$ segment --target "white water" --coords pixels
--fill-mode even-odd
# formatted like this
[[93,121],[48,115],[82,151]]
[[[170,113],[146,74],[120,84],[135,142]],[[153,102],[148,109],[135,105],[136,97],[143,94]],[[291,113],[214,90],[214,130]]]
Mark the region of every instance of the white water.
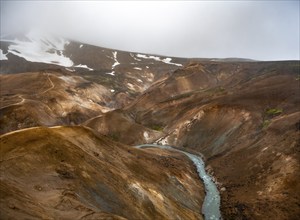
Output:
[[202,208],[202,212],[205,216],[205,220],[219,220],[223,218],[221,218],[220,207],[220,195],[216,186],[211,177],[206,173],[205,169],[205,165],[203,161],[199,156],[180,150],[173,148],[170,146],[165,145],[143,144],[145,145],[139,145],[134,147],[139,148],[154,147],[158,148],[172,150],[180,152],[184,154],[190,158],[190,159],[195,165],[200,178],[202,179],[205,187],[206,195],[203,204]]

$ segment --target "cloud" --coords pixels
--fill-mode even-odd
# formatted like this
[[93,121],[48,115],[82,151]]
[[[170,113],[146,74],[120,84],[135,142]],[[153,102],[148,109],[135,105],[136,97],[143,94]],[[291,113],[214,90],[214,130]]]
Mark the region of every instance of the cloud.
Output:
[[299,1],[175,1],[65,1],[61,2],[41,1],[1,1],[1,35],[13,32],[20,32],[34,27],[79,41],[96,45],[124,50],[184,57],[241,57],[265,60],[292,59],[299,59]]

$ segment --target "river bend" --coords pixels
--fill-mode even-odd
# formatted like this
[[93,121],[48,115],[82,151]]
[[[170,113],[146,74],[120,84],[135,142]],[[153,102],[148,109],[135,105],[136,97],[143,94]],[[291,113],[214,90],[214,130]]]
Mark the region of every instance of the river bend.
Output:
[[205,218],[205,220],[219,220],[223,218],[221,218],[220,207],[220,195],[215,183],[214,182],[211,177],[211,176],[206,173],[205,169],[205,165],[201,157],[181,150],[176,149],[170,146],[162,145],[148,144],[144,144],[142,145],[134,146],[137,148],[141,148],[154,147],[164,149],[173,150],[185,154],[194,164],[196,166],[199,177],[201,178],[204,184],[206,193],[202,208],[202,212]]

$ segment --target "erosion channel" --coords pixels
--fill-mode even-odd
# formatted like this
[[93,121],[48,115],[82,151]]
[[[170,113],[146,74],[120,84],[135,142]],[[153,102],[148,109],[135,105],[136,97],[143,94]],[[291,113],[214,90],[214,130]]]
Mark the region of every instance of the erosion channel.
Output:
[[183,153],[184,154],[193,162],[197,169],[197,171],[204,184],[206,193],[202,208],[202,212],[204,215],[206,220],[219,220],[223,218],[221,218],[220,207],[220,195],[218,190],[214,182],[210,176],[206,173],[205,169],[205,165],[201,157],[181,150],[176,149],[170,146],[164,145],[146,144],[142,144],[144,145],[138,145],[134,147],[137,148],[147,148],[152,147],[164,149],[172,150]]

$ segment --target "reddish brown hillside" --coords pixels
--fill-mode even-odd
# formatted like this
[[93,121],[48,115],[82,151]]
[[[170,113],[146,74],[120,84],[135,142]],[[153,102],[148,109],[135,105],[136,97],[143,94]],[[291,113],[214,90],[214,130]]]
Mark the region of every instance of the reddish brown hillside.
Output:
[[175,216],[181,219],[202,219],[201,209],[204,193],[202,186],[192,163],[183,154],[155,149],[147,150],[134,149],[112,141],[106,137],[95,135],[93,131],[82,127],[56,127],[54,128],[33,128],[15,132],[1,136],[1,185],[0,212],[1,219],[119,219],[171,219]]
[[1,94],[0,119],[1,124],[0,129],[0,133],[4,133],[23,128],[42,125],[48,126],[68,124],[69,125],[81,123],[90,118],[112,109],[109,103],[112,102],[113,93],[103,86],[86,80],[78,75],[60,71],[44,71],[40,72],[35,72],[15,74],[0,74],[1,86],[0,90]]
[[192,64],[184,69],[177,71],[168,78],[149,89],[132,104],[127,110],[135,118],[136,122],[150,128],[154,125],[162,127],[165,136],[159,139],[158,143],[169,144],[195,150],[204,154],[220,185],[222,200],[222,211],[225,219],[297,219],[300,215],[300,211],[298,202],[300,198],[299,173],[299,133],[300,111],[299,62],[221,63],[204,62]]

